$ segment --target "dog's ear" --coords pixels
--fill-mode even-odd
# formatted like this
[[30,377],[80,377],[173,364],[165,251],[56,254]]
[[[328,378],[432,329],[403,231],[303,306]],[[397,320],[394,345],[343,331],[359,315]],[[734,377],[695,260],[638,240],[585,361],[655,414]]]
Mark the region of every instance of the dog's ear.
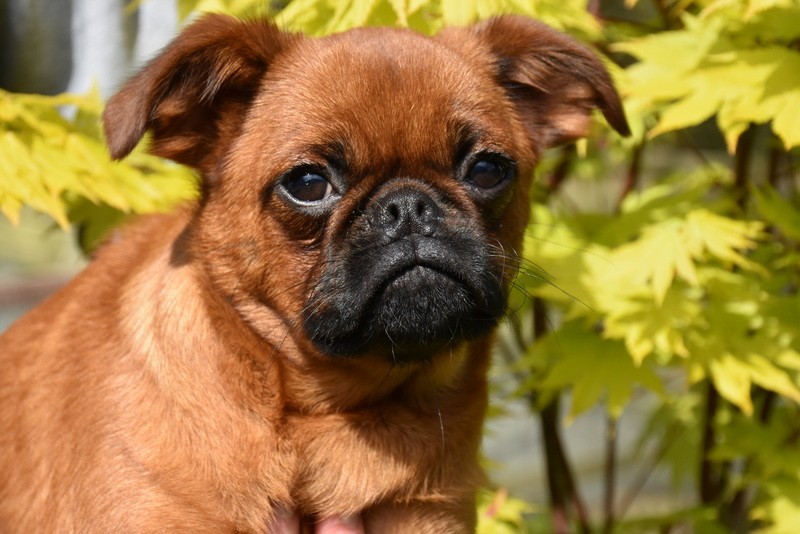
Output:
[[221,15],[207,15],[188,27],[163,51],[130,80],[109,101],[103,116],[104,128],[111,157],[118,160],[131,152],[146,131],[151,130],[153,138],[151,150],[154,154],[205,170],[206,165],[214,161],[221,137],[237,130],[268,66],[297,36],[283,32],[267,21],[248,22]]
[[[623,136],[630,133],[620,99],[604,66],[597,56],[575,40],[537,21],[521,16],[506,15],[480,22],[468,27],[444,31],[440,36],[452,46],[473,46],[476,40],[484,50],[488,49],[498,81],[508,93],[532,139],[539,146],[550,147],[584,137],[588,132],[592,108],[599,108],[610,125]],[[466,36],[470,44],[463,41]]]

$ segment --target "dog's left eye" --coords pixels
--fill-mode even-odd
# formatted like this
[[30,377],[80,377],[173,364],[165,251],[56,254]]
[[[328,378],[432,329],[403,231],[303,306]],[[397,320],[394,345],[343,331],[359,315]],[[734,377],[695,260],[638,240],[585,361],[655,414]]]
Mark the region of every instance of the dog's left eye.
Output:
[[319,202],[329,197],[333,192],[332,186],[328,180],[319,174],[312,171],[303,171],[289,177],[284,183],[284,187],[291,197],[299,201],[308,203]]
[[495,158],[489,159],[482,159],[475,162],[467,173],[467,181],[472,184],[482,189],[490,189],[498,185],[506,179],[507,175],[507,165],[503,162]]

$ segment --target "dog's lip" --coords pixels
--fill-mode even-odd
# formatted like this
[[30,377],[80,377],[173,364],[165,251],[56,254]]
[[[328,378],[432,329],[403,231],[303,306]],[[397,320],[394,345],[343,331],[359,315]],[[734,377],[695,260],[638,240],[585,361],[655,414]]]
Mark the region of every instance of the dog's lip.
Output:
[[363,300],[362,305],[356,314],[359,316],[358,323],[362,325],[365,318],[379,304],[388,291],[405,276],[409,275],[419,269],[426,269],[455,283],[466,288],[469,293],[479,306],[488,305],[488,301],[481,288],[480,280],[469,278],[469,269],[459,269],[456,261],[466,261],[468,259],[448,254],[442,254],[442,241],[436,238],[420,237],[415,236],[393,253],[394,257],[383,263],[384,267],[370,277],[371,286],[365,294],[369,296]]
[[459,284],[466,285],[460,277],[454,275],[451,271],[442,269],[432,264],[424,262],[415,262],[397,270],[391,275],[384,279],[372,296],[371,301],[379,300],[391,288],[402,282],[404,278],[409,278],[417,274],[424,274],[425,270],[431,272],[437,275],[445,277]]
[[376,286],[372,288],[370,301],[380,296],[390,285],[405,275],[418,268],[428,269],[453,280],[458,283],[467,287],[473,294],[479,294],[479,286],[470,280],[454,266],[454,259],[449,256],[441,254],[442,244],[437,238],[415,237],[408,240],[393,253],[394,257],[385,263],[386,269],[381,269],[374,278]]
[[[376,313],[384,298],[398,285],[403,284],[403,277],[412,277],[416,273],[426,275],[425,271],[431,272],[434,276],[428,279],[429,284],[437,276],[443,277],[455,284],[465,286],[471,294],[476,295],[476,292],[463,277],[458,275],[455,270],[441,262],[431,260],[417,254],[409,254],[400,261],[391,262],[390,269],[381,272],[380,276],[373,278],[374,284],[369,293],[369,297],[364,299],[356,312],[357,320],[354,324],[355,328],[351,331],[340,331],[336,338],[338,342],[346,341],[349,345],[353,339],[357,339],[358,332],[367,327],[365,322],[371,314]],[[346,353],[357,352],[367,344],[370,339],[365,339],[350,346]],[[393,350],[393,354],[397,353],[401,348],[395,345]],[[425,344],[429,348],[436,345],[431,341]],[[403,287],[398,290],[404,291]]]

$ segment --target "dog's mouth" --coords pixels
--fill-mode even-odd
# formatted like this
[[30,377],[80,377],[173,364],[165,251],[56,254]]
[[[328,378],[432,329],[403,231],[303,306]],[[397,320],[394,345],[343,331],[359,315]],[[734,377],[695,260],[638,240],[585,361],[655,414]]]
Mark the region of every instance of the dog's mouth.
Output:
[[356,356],[376,349],[392,357],[398,363],[424,360],[448,346],[484,334],[494,327],[504,311],[504,294],[497,275],[492,275],[486,256],[478,252],[477,243],[455,243],[439,239],[419,239],[354,254],[342,265],[330,270],[308,307],[310,311],[304,319],[307,331],[313,341],[326,353],[338,356]]
[[421,349],[428,345],[436,345],[444,337],[452,339],[461,337],[459,323],[461,319],[467,317],[475,307],[474,294],[463,280],[439,269],[423,264],[416,264],[402,270],[394,277],[384,283],[365,308],[376,334],[383,333],[394,348],[409,349]]
[[451,282],[464,283],[456,277],[434,266],[421,263],[416,263],[400,270],[396,276],[386,281],[378,291],[378,296],[382,302],[396,293],[404,294],[412,292],[416,289],[422,290],[427,286],[437,283],[446,283]]

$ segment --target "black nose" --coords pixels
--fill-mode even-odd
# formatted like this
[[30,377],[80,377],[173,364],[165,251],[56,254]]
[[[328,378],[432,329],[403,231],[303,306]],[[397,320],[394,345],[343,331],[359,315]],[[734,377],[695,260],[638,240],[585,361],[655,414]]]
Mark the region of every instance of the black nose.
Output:
[[411,187],[404,187],[389,191],[373,200],[370,209],[371,223],[388,238],[394,240],[413,234],[428,236],[434,235],[442,218],[442,211],[431,196],[421,190]]

